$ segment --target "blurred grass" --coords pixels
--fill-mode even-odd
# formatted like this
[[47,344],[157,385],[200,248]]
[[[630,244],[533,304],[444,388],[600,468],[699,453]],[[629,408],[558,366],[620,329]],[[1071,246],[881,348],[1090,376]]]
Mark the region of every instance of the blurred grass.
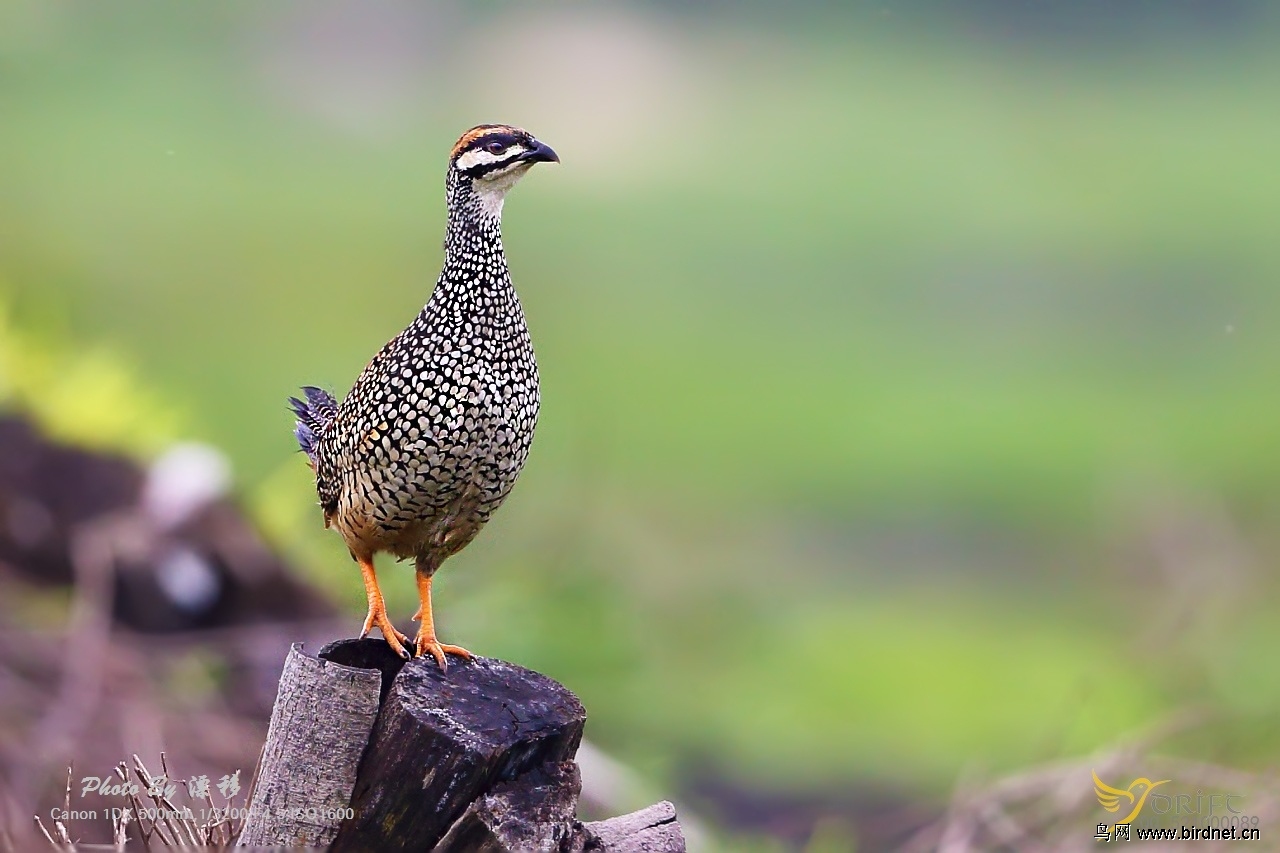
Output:
[[[1268,278],[1278,266],[1266,222],[1279,212],[1267,157],[1280,136],[1280,120],[1250,107],[1276,82],[1275,72],[1244,74],[1229,100],[1220,85],[1077,87],[1033,66],[1013,84],[1005,70],[950,55],[900,68],[890,58],[863,49],[859,63],[828,56],[741,86],[739,98],[769,98],[759,120],[730,93],[703,122],[706,144],[647,152],[654,160],[680,159],[677,179],[601,198],[545,172],[513,199],[508,244],[540,342],[551,402],[543,442],[563,447],[568,429],[586,433],[602,464],[689,484],[729,476],[738,486],[881,496],[887,488],[1008,488],[1002,502],[1087,500],[1095,477],[1142,443],[1155,464],[1198,469],[1239,482],[1242,457],[1254,476],[1277,474],[1267,443],[1280,409],[1253,390],[1276,378],[1264,324],[1277,314]],[[8,246],[11,265],[54,263],[67,300],[106,329],[145,328],[131,343],[159,383],[176,393],[205,398],[203,429],[237,451],[246,481],[255,482],[277,465],[288,439],[254,427],[276,410],[281,388],[306,380],[345,386],[375,342],[393,333],[425,298],[438,260],[439,176],[423,149],[441,130],[365,147],[268,113],[197,60],[135,55],[115,68],[111,50],[79,88],[45,76],[7,87]],[[750,145],[718,145],[717,126],[729,126]],[[789,137],[805,126],[823,130],[798,148]],[[784,440],[788,454],[757,453]],[[659,399],[675,417],[654,417]]]
[[[1267,686],[1239,687],[1280,645],[1266,615],[1275,587],[1260,568],[1229,593],[1259,602],[1202,625],[1203,647],[1165,638],[1167,655],[1152,652],[1147,609],[1163,608],[1166,577],[1136,572],[1112,541],[1138,537],[1135,518],[1169,492],[1221,496],[1251,531],[1276,519],[1280,301],[1277,297],[1280,115],[1268,107],[1280,78],[1273,31],[1215,50],[1183,52],[1176,43],[1069,59],[882,28],[783,36],[685,21],[692,34],[667,46],[684,62],[686,111],[656,115],[617,161],[581,141],[585,101],[516,117],[560,150],[564,166],[535,173],[509,200],[506,246],[538,345],[545,410],[533,459],[508,509],[442,579],[442,622],[472,645],[549,671],[584,696],[598,740],[654,774],[681,776],[700,760],[729,768],[749,784],[819,785],[870,777],[940,795],[971,761],[999,768],[1096,747],[1176,706],[1195,701],[1235,714],[1273,714],[1280,700]],[[475,74],[439,71],[502,26],[493,11],[448,21],[456,44],[390,130],[353,134],[273,90],[260,43],[302,12],[178,10],[128,3],[64,14],[28,46],[10,47],[0,80],[0,267],[24,337],[63,341],[71,367],[26,383],[93,402],[84,424],[137,451],[152,447],[107,419],[155,405],[94,351],[101,343],[125,354],[150,388],[189,413],[189,430],[228,449],[258,515],[335,596],[356,606],[359,595],[337,538],[320,530],[306,470],[296,456],[282,399],[302,382],[344,390],[372,352],[425,301],[440,260],[442,154],[458,130],[509,104]],[[915,523],[940,544],[905,556],[878,552],[858,532]],[[407,613],[410,585],[393,569],[388,597]],[[665,24],[637,18],[649,38]]]
[[87,347],[79,351],[44,341],[17,328],[11,320],[7,305],[0,301],[0,403],[29,412],[51,436],[81,445],[142,455],[156,453],[184,434],[183,416],[171,401],[163,400],[137,376],[130,364],[106,346]]

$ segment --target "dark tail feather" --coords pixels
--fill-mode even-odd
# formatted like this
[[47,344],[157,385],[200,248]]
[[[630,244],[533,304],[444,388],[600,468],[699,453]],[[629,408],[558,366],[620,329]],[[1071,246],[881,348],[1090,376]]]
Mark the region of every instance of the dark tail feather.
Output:
[[297,419],[295,424],[294,435],[301,449],[314,463],[317,443],[320,435],[335,416],[337,411],[337,402],[331,394],[319,388],[308,386],[302,388],[306,401],[290,396],[289,403]]

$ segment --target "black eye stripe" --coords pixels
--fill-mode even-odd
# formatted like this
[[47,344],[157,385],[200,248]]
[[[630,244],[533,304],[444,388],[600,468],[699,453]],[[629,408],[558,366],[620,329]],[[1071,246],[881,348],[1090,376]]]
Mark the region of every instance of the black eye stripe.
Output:
[[[529,143],[524,139],[514,134],[502,132],[496,132],[484,135],[474,140],[467,146],[466,151],[482,151],[489,154],[500,154],[514,146],[527,147]],[[518,160],[522,151],[518,149],[507,156],[495,161],[476,165],[460,172],[472,178],[478,178],[506,167]],[[501,145],[501,150],[497,152],[492,152],[487,149],[492,145]]]
[[481,137],[477,139],[469,146],[469,150],[486,150],[490,145],[497,144],[501,145],[505,149],[520,141],[516,136],[506,133],[493,133]]
[[491,163],[477,165],[463,171],[462,173],[473,178],[478,178],[511,165],[519,159],[518,155],[511,156]]

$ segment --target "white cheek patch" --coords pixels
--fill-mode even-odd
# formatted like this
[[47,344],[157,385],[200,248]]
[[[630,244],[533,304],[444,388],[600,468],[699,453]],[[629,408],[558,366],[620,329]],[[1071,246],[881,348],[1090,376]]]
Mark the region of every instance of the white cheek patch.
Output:
[[505,195],[531,167],[532,163],[525,161],[516,161],[508,166],[494,171],[474,181],[475,196],[483,211],[492,216],[500,216]]
[[506,150],[496,156],[482,149],[474,149],[466,152],[457,159],[456,166],[459,171],[467,171],[478,166],[487,166],[504,159],[507,154]]
[[530,169],[533,164],[527,161],[518,160],[506,166],[498,168],[476,179],[474,183],[477,190],[487,191],[506,192]]

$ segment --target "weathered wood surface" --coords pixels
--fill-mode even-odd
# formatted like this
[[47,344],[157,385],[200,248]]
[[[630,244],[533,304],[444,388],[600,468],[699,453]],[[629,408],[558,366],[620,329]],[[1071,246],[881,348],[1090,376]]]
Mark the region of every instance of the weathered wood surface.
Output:
[[249,816],[238,843],[243,846],[264,846],[277,844],[326,845],[336,837],[342,810],[348,806],[355,783],[358,763],[378,714],[381,676],[377,670],[350,667],[311,657],[294,644],[286,660],[249,808]]
[[577,828],[574,819],[581,783],[577,765],[571,761],[547,764],[526,773],[509,782],[502,782],[473,802],[436,847],[432,853],[502,853],[506,851],[556,851],[569,850]]
[[[241,845],[328,844],[333,851],[495,851],[565,853],[675,853],[686,848],[669,802],[611,821],[583,824],[573,819],[582,783],[574,757],[581,741],[586,712],[573,694],[557,682],[529,670],[493,659],[452,660],[446,676],[430,658],[403,662],[380,640],[343,640],[323,648],[320,661],[293,647],[286,665]],[[353,817],[339,822],[331,818],[349,806]]]
[[678,822],[674,804],[664,801],[639,811],[607,820],[581,824],[584,837],[584,850],[605,853],[684,853],[685,841]]

